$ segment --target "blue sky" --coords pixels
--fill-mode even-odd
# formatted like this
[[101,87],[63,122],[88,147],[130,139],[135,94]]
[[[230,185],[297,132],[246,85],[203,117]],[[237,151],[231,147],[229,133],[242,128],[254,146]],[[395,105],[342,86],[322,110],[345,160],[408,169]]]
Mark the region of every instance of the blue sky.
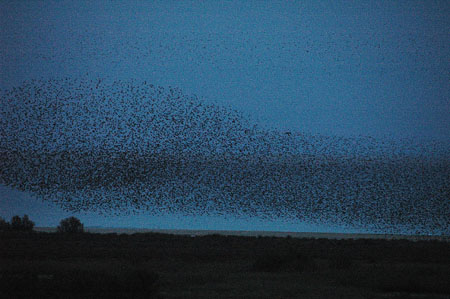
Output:
[[130,215],[124,214],[111,217],[111,215],[102,215],[95,212],[71,212],[65,211],[58,206],[50,202],[44,202],[23,192],[18,191],[8,187],[0,186],[0,217],[8,221],[15,215],[23,216],[26,213],[37,226],[46,227],[56,227],[62,219],[69,217],[74,216],[80,219],[86,227],[109,227],[118,228],[123,227],[165,229],[231,230],[258,231],[327,232],[341,232],[358,233],[371,232],[370,228],[355,228],[344,226],[332,226],[324,224],[311,223],[307,221],[287,221],[283,219],[261,219],[256,217],[250,218],[239,217],[199,216],[189,216],[181,214],[149,215],[144,212]]
[[[195,94],[206,101],[235,108],[263,127],[331,136],[371,136],[378,139],[391,138],[435,139],[450,144],[450,1],[113,1],[0,1],[0,88],[8,89],[26,80],[69,77],[76,79],[133,79],[163,86],[176,86],[188,94]],[[3,185],[0,195],[9,199],[15,194],[21,201],[2,199],[1,216],[9,218],[11,214],[24,214],[31,197],[23,192],[18,195]],[[183,219],[193,226],[214,223],[227,229],[233,221]],[[34,215],[60,210],[41,206],[35,202]],[[166,227],[181,221],[163,217],[156,221]],[[54,224],[56,218],[43,217],[40,225]],[[256,220],[243,227],[256,227]],[[88,223],[97,216],[85,216]],[[135,226],[143,226],[136,219]],[[298,230],[308,229],[298,225]]]
[[176,86],[187,92],[240,109],[260,123],[269,127],[332,135],[350,135],[431,137],[446,140],[450,139],[450,45],[449,25],[450,6],[448,1],[179,1],[55,1],[2,1],[0,5],[1,14],[0,46],[1,87],[9,87],[31,78],[70,77],[135,78],[166,86]]

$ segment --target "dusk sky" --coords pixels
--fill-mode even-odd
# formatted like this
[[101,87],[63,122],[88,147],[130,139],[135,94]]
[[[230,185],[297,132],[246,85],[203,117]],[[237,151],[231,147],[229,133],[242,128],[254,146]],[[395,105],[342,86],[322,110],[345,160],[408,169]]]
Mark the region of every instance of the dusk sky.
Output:
[[[0,1],[0,88],[7,90],[33,79],[116,80],[146,81],[158,86],[180,88],[184,94],[197,96],[206,102],[235,109],[262,128],[324,136],[339,136],[346,137],[369,136],[379,140],[389,139],[434,140],[450,146],[450,1],[438,1],[55,1]],[[302,224],[245,219],[238,221],[203,217],[179,218],[169,215],[150,218],[123,218],[121,226],[148,226],[151,221],[161,228],[192,227],[277,230],[344,230],[344,228],[306,226]],[[40,225],[55,225],[61,215],[70,215],[31,198],[27,193],[19,193],[6,186],[0,186],[0,217],[9,218],[13,215],[27,213]],[[90,225],[113,225],[111,220],[98,220],[95,215],[83,218]],[[53,210],[58,216],[49,217]]]

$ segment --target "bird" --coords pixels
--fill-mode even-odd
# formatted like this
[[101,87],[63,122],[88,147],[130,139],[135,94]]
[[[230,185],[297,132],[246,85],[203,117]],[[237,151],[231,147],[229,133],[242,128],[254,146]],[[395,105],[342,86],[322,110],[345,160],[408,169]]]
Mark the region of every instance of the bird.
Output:
[[450,221],[448,197],[450,176],[450,149],[440,143],[418,144],[411,140],[387,142],[364,136],[352,137],[330,136],[264,128],[243,117],[239,111],[229,107],[210,104],[193,94],[186,94],[176,86],[161,86],[147,81],[63,78],[59,79],[27,81],[1,93],[0,124],[0,183],[33,194],[42,199],[53,202],[69,211],[95,211],[111,215],[143,212],[155,214],[176,213],[191,215],[230,215],[271,219],[285,219],[363,228],[368,227],[381,231],[407,229],[414,231],[424,226],[431,231],[446,230]]

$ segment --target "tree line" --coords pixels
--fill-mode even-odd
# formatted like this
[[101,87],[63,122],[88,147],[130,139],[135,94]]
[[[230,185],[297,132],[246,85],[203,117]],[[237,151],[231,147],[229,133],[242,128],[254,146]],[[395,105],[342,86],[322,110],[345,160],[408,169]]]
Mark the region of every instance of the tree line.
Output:
[[[25,214],[23,217],[17,215],[13,216],[9,222],[0,217],[0,232],[8,231],[23,232],[32,232],[35,226],[35,222],[31,221],[28,215]],[[57,228],[58,233],[84,233],[84,226],[78,218],[74,217],[67,217],[69,218],[62,219],[59,224]]]

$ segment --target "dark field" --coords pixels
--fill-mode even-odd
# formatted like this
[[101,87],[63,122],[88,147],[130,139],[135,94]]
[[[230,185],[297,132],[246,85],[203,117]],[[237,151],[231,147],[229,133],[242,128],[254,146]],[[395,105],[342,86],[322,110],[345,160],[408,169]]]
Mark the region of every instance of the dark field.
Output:
[[283,238],[209,235],[195,237],[154,233],[120,234],[98,234],[88,233],[72,235],[39,232],[29,233],[18,233],[6,232],[0,234],[0,292],[2,298],[97,298],[101,297],[118,298],[450,298],[450,243],[442,241],[419,241],[370,239],[344,240]]

